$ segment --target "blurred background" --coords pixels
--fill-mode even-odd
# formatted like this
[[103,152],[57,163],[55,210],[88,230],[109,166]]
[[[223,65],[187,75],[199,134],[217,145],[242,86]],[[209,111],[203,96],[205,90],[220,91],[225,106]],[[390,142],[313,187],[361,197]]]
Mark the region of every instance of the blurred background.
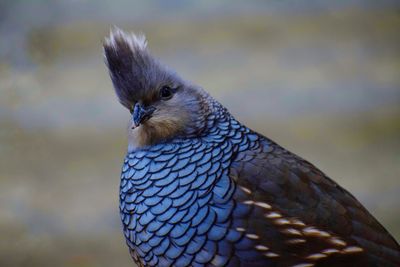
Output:
[[354,194],[385,226],[399,241],[400,237],[400,36],[400,3],[396,1],[315,0],[223,1],[150,1],[60,0],[14,1],[0,0],[0,266],[133,266],[122,235],[118,212],[119,173],[126,147],[125,131],[129,114],[117,101],[103,61],[102,40],[113,24],[126,30],[143,32],[147,35],[150,49],[163,61],[187,79],[201,85],[230,109],[239,120],[317,165],[326,173]]

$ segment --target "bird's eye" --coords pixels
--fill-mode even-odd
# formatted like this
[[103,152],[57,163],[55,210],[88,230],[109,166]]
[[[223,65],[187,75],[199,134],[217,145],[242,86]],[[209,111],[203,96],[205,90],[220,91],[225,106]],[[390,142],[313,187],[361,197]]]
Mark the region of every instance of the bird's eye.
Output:
[[173,89],[167,86],[163,86],[160,90],[160,98],[164,100],[166,100],[170,99],[173,95]]

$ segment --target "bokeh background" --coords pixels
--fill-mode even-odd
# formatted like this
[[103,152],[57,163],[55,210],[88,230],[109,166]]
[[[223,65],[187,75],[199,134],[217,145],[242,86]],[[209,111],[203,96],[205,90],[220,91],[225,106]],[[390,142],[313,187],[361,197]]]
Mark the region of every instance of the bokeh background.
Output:
[[400,3],[396,1],[313,0],[223,1],[150,1],[60,0],[14,1],[0,0],[0,266],[133,266],[121,233],[118,211],[119,172],[126,146],[125,128],[130,115],[117,102],[103,61],[102,40],[113,24],[128,30],[144,32],[148,38],[150,49],[161,59],[187,79],[201,85],[227,106],[238,119],[312,162],[350,191],[400,240]]

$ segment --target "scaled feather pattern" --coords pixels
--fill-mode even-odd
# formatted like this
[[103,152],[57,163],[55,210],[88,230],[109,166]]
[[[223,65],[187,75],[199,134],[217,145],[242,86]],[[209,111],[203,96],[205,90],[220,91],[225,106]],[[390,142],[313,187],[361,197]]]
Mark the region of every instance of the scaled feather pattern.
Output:
[[144,37],[125,33],[116,27],[104,43],[105,58],[115,90],[120,102],[131,111],[133,107],[155,111],[143,119],[140,126],[129,128],[130,145],[122,167],[120,190],[120,212],[125,238],[133,259],[140,266],[283,266],[400,266],[400,252],[399,245],[377,220],[348,192],[311,164],[237,121],[225,108],[202,89],[183,80],[151,56]]

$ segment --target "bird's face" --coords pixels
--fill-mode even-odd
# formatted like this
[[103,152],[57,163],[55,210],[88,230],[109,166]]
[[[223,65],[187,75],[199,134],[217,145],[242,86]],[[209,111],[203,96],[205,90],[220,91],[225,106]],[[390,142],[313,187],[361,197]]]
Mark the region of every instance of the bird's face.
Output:
[[197,128],[194,116],[201,113],[200,102],[198,101],[199,97],[195,89],[186,86],[182,84],[163,84],[165,85],[155,86],[154,89],[149,91],[144,98],[133,102],[129,109],[131,114],[128,128],[128,132],[130,147],[132,149],[143,146],[154,144],[171,139],[178,136],[184,136],[189,134]]
[[114,29],[106,40],[104,46],[105,58],[115,90],[121,104],[127,108],[131,114],[128,130],[129,142],[129,149],[132,150],[139,147],[150,145],[169,140],[175,137],[189,135],[199,132],[204,126],[208,108],[204,98],[205,92],[201,89],[191,85],[181,79],[174,73],[163,66],[149,54],[144,37],[127,34],[118,29]]

